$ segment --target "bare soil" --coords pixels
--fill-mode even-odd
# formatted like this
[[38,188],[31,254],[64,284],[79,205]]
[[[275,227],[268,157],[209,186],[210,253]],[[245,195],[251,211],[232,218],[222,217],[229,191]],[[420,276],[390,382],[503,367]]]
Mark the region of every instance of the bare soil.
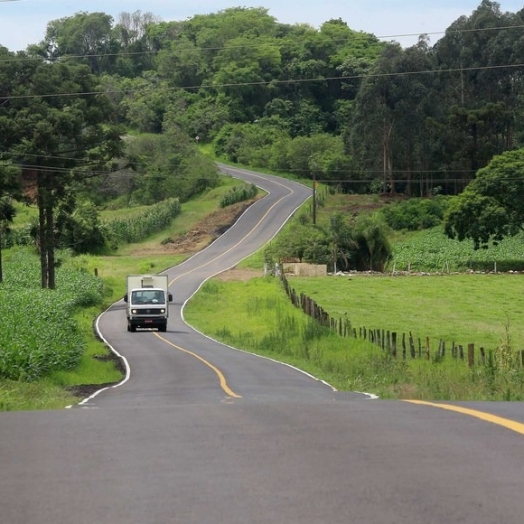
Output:
[[[168,242],[145,248],[138,248],[131,253],[136,255],[153,254],[192,255],[202,250],[231,227],[237,220],[256,199],[251,200],[241,202],[216,211],[208,215],[204,218],[185,234],[172,239]],[[217,278],[224,280],[240,280],[244,281],[256,276],[261,276],[263,272],[247,269],[238,269],[234,268],[218,275]]]
[[191,255],[203,249],[230,228],[236,221],[255,200],[244,201],[210,213],[183,235],[179,235],[170,239],[165,243],[144,247],[139,247],[130,253],[133,255],[158,254]]

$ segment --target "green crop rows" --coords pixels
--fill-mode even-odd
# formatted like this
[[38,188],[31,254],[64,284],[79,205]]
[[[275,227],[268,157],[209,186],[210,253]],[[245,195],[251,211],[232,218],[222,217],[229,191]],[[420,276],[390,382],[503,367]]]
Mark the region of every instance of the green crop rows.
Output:
[[100,303],[102,296],[102,287],[99,279],[82,271],[62,268],[57,268],[57,290],[40,289],[38,258],[25,249],[19,249],[11,253],[4,265],[4,281],[0,286],[0,302],[1,306],[0,327],[0,377],[16,380],[33,381],[55,370],[70,369],[77,365],[84,350],[84,342],[73,316],[75,309]]
[[506,238],[497,245],[486,249],[474,250],[472,242],[449,239],[443,232],[441,226],[410,235],[408,240],[395,243],[393,247],[393,261],[389,268],[399,271],[409,270],[414,271],[442,272],[472,270],[520,271],[524,269],[524,236],[521,234],[514,237]]
[[170,224],[171,220],[180,214],[180,204],[178,199],[168,199],[152,206],[143,213],[137,216],[130,216],[105,222],[104,226],[110,238],[114,239],[119,243],[134,243],[142,241],[152,234],[162,230]]

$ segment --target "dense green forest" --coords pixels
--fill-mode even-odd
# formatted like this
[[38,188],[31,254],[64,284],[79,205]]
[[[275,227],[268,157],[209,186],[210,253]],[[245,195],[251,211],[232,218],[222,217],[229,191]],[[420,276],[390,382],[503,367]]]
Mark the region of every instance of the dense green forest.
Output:
[[[0,46],[0,237],[5,237],[17,209],[13,202],[30,202],[38,206],[38,219],[32,227],[41,255],[42,287],[55,287],[54,249],[66,246],[79,252],[102,248],[106,240],[96,212],[105,205],[153,205],[167,198],[188,199],[217,184],[218,175],[214,163],[199,152],[200,144],[211,144],[216,155],[231,161],[320,181],[338,192],[400,194],[410,197],[457,196],[442,208],[448,236],[474,240],[476,248],[520,231],[523,219],[520,203],[524,194],[524,83],[524,9],[517,13],[502,12],[498,3],[483,0],[472,13],[458,18],[433,47],[423,34],[416,45],[406,48],[351,29],[343,20],[327,20],[317,29],[305,24],[281,24],[263,8],[232,8],[182,21],[163,22],[152,13],[122,13],[117,21],[102,12],[78,14],[50,22],[43,40],[16,54]],[[340,217],[332,217],[331,234],[340,237],[344,230]]]

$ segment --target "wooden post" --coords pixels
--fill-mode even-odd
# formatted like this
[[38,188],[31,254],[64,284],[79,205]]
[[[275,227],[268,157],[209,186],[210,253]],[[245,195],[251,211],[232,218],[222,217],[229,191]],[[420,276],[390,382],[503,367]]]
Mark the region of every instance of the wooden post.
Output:
[[426,354],[427,360],[430,360],[430,344],[429,337],[426,337]]
[[481,362],[484,366],[485,362],[485,351],[484,347],[481,347],[480,350],[481,360]]
[[459,356],[461,360],[464,360],[464,355],[463,346],[461,345],[459,345]]
[[404,332],[402,335],[402,355],[403,359],[406,359],[406,337]]
[[392,353],[393,357],[396,357],[397,355],[397,350],[396,346],[397,342],[397,334],[396,332],[392,332],[391,337],[392,335]]
[[473,367],[474,365],[474,344],[470,343],[469,345],[468,343],[468,365],[469,367]]

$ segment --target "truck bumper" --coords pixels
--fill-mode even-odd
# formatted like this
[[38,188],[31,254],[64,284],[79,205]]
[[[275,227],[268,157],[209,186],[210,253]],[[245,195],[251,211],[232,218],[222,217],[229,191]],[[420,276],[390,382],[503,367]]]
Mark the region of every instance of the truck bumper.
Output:
[[137,317],[129,318],[128,316],[128,331],[134,331],[138,328],[156,328],[160,331],[166,331],[167,323],[167,318],[155,318],[147,317],[135,318]]

